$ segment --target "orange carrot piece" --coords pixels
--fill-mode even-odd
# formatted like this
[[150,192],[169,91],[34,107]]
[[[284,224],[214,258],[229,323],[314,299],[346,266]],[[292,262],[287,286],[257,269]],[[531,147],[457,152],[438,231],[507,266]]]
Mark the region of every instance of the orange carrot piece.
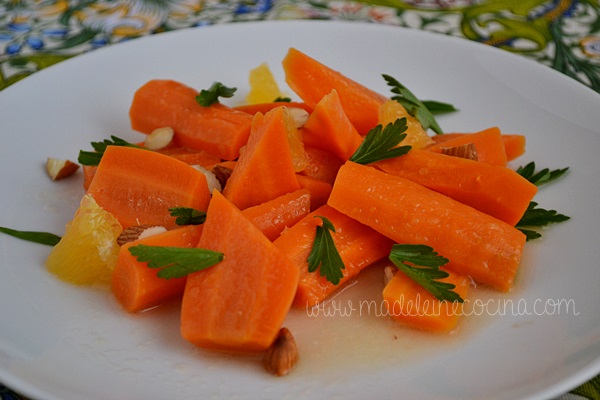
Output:
[[162,304],[167,301],[182,296],[187,277],[168,279],[157,277],[158,270],[149,268],[146,262],[140,262],[129,252],[129,248],[141,244],[152,246],[166,246],[190,248],[196,247],[202,231],[202,225],[191,225],[177,228],[161,233],[124,244],[120,249],[118,259],[112,277],[112,291],[116,298],[125,310],[131,313],[139,312]]
[[524,135],[514,134],[503,134],[502,137],[505,148],[506,155],[507,157],[507,161],[511,161],[517,158],[525,153],[526,143],[526,138]]
[[513,226],[520,220],[538,190],[536,186],[508,167],[498,166],[462,158],[421,150],[413,149],[406,155],[377,162],[376,166],[386,172],[395,175],[408,179],[452,198],[497,218]]
[[[463,304],[458,302],[440,301],[430,293],[402,272],[398,270],[383,290],[384,304],[389,315],[395,320],[409,327],[431,332],[449,332],[455,329],[462,314]],[[466,299],[470,290],[470,279],[466,276],[441,267],[450,275],[440,281],[456,285],[454,291],[464,299]]]
[[255,115],[249,140],[236,165],[223,191],[224,196],[239,208],[243,209],[266,202],[284,194],[300,189],[294,169],[290,147],[287,135],[288,124],[286,118],[287,114],[282,106],[264,115],[260,114]]
[[272,241],[279,237],[283,230],[292,226],[310,212],[311,199],[311,195],[307,189],[301,189],[281,196],[274,199],[258,205],[244,209],[241,213],[252,222],[256,226]]
[[181,83],[170,80],[151,80],[138,89],[134,95],[129,113],[132,129],[148,134],[159,127],[172,127],[175,133],[174,141],[179,145],[200,150],[204,150],[217,157],[228,160],[236,159],[239,155],[239,150],[247,141],[251,126],[252,116],[221,104],[214,104],[209,107],[203,107],[196,102],[197,91]]
[[[473,143],[476,149],[479,161],[494,165],[502,166],[506,166],[507,162],[507,158],[501,131],[496,127],[492,127],[476,133],[460,135],[425,148],[429,151],[441,152],[443,147],[453,147]],[[436,136],[447,136],[447,134]]]
[[307,146],[305,150],[308,157],[308,163],[304,170],[300,172],[300,174],[318,179],[324,181],[333,185],[337,173],[343,162],[329,152]]
[[191,165],[199,165],[205,167],[219,163],[221,159],[203,150],[198,150],[180,146],[169,146],[163,149],[157,151],[161,153],[177,159]]
[[473,278],[476,282],[501,291],[508,291],[512,287],[520,262],[526,238],[524,234],[512,226],[506,223],[407,179],[389,174],[368,166],[347,162],[340,170],[327,204],[369,226],[398,243],[405,244],[422,244],[430,246],[441,255],[449,259],[448,268]]
[[299,108],[304,110],[308,112],[312,112],[312,108],[305,103],[301,102],[290,102],[280,101],[278,102],[247,104],[233,107],[234,109],[254,115],[254,114],[259,113],[265,114],[275,108],[282,106],[289,108]]
[[240,352],[264,351],[274,340],[291,306],[298,282],[298,269],[278,248],[231,203],[218,192],[214,192],[207,214],[206,220],[198,247],[224,253],[223,261],[205,270],[188,275],[183,297],[181,313],[181,333],[185,339],[203,348]]
[[365,135],[370,130],[378,124],[379,107],[388,98],[373,91],[294,48],[290,48],[282,62],[286,81],[290,87],[309,107],[314,108],[319,101],[333,89],[337,91],[344,109],[349,119],[361,135]]
[[96,172],[97,166],[82,165],[83,177],[83,188],[87,191],[91,183]]
[[[526,138],[524,135],[514,134],[502,134],[502,140],[504,145],[507,161],[511,161],[524,154],[526,145]],[[469,135],[471,133],[447,133],[442,135],[436,135],[432,136],[432,138],[436,144],[440,144],[446,142],[451,139],[455,139],[461,137],[465,135]]]
[[[393,242],[367,226],[339,212],[327,205],[324,205],[307,216],[301,221],[281,234],[281,236],[273,243],[286,254],[294,263],[300,274],[300,278],[294,302],[294,307],[310,307],[322,301],[354,277],[363,269],[388,255],[393,244]],[[344,276],[338,285],[334,285],[321,275],[318,270],[314,272],[308,272],[308,264],[307,260],[313,245],[317,226],[322,221],[314,216],[323,216],[330,220],[336,228],[336,233],[332,234],[333,240],[345,266],[343,272]]]
[[338,157],[341,161],[345,161],[350,158],[363,141],[363,137],[356,130],[348,118],[342,107],[340,99],[336,90],[334,89],[317,103],[313,111],[306,122],[301,129],[304,143],[307,146],[321,149],[329,152]]
[[302,188],[307,190],[310,194],[310,210],[313,211],[318,208],[327,203],[327,200],[330,194],[332,189],[332,185],[327,182],[308,176],[297,174],[297,178],[299,183]]
[[200,210],[205,210],[211,197],[205,176],[194,168],[180,161],[153,151],[129,147],[108,146],[100,162],[88,191],[100,206],[115,216],[124,228],[135,225],[145,224],[160,225],[168,229],[176,227],[175,220],[167,210],[171,207],[189,207]]

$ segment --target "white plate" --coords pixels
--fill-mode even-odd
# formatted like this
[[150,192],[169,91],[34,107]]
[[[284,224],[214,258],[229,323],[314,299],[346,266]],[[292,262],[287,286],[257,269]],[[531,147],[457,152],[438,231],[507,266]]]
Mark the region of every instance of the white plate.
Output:
[[[83,194],[80,178],[51,183],[43,169],[46,157],[75,159],[80,149],[89,149],[89,143],[116,135],[133,141],[141,137],[129,128],[127,111],[134,91],[150,78],[173,78],[201,90],[217,80],[239,89],[233,102],[242,100],[247,92],[247,72],[266,61],[283,84],[280,62],[289,47],[295,47],[382,93],[389,93],[380,73],[391,74],[412,89],[420,98],[453,102],[461,111],[439,118],[445,131],[474,131],[497,125],[505,132],[527,134],[529,151],[515,166],[534,159],[540,167],[572,167],[566,179],[541,189],[537,197],[540,205],[572,216],[572,221],[551,227],[540,241],[529,242],[515,290],[506,296],[477,290],[471,300],[487,301],[450,336],[427,335],[406,330],[358,301],[375,297],[381,285],[376,271],[364,275],[363,283],[373,283],[371,291],[360,287],[343,292],[333,305],[342,306],[346,316],[316,318],[299,309],[285,323],[294,331],[302,358],[295,372],[284,378],[273,378],[262,370],[259,359],[212,354],[194,348],[179,337],[176,304],[133,317],[122,312],[107,291],[73,287],[54,280],[42,267],[50,248],[0,236],[0,381],[31,397],[46,400],[204,398],[318,398],[511,399],[545,399],[561,394],[600,372],[600,281],[598,227],[600,223],[600,95],[551,69],[502,51],[451,37],[386,26],[332,22],[295,22],[243,23],[167,33],[120,44],[69,60],[40,72],[0,93],[1,168],[0,225],[20,229],[49,231],[61,234]],[[562,301],[560,307],[541,308],[545,304]]]

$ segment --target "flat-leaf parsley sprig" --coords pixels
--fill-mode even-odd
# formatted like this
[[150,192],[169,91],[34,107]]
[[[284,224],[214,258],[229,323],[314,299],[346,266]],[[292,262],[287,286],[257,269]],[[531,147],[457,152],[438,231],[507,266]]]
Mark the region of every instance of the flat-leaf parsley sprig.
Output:
[[447,264],[449,260],[445,257],[441,256],[430,247],[425,245],[394,244],[388,258],[401,271],[441,301],[460,302],[464,302],[461,296],[453,290],[455,285],[447,282],[439,281],[449,276],[448,272],[438,269],[443,265]]
[[175,223],[178,225],[200,225],[204,223],[206,219],[206,212],[192,208],[186,207],[173,207],[169,208],[170,216],[176,217]]
[[363,164],[367,164],[382,160],[401,156],[409,152],[412,147],[408,145],[397,147],[407,136],[405,132],[407,128],[405,117],[398,119],[392,123],[387,124],[384,129],[380,124],[369,131],[361,144],[349,160],[356,163]]
[[131,147],[143,149],[143,147],[137,145],[129,142],[116,136],[112,135],[110,140],[106,139],[101,142],[91,142],[92,147],[96,151],[84,151],[82,150],[79,152],[78,161],[81,165],[93,166],[97,166],[100,162],[103,155],[105,151],[108,146],[114,146]]
[[17,238],[28,241],[36,243],[45,245],[54,246],[61,240],[61,236],[56,235],[52,233],[36,231],[27,231],[17,230],[9,228],[4,227],[0,227],[0,232],[4,233]]
[[[391,88],[392,93],[397,94],[390,99],[397,101],[406,109],[409,114],[417,119],[421,124],[424,130],[431,129],[438,134],[443,134],[443,131],[434,117],[433,112],[406,87],[390,75],[382,74],[383,77],[387,83]],[[428,101],[429,106],[433,108],[437,113],[457,111],[455,107],[449,104],[435,101]]]
[[541,170],[536,170],[536,166],[535,162],[531,162],[523,166],[517,168],[516,172],[529,181],[537,186],[539,186],[553,182],[559,179],[564,176],[569,169],[569,166],[561,169],[550,170],[549,168],[545,168]]
[[525,234],[527,238],[527,241],[540,238],[542,235],[537,231],[529,228],[541,228],[553,223],[558,223],[566,221],[570,219],[570,217],[559,213],[555,210],[548,210],[538,207],[538,202],[531,201],[521,220],[516,224],[516,228]]
[[323,224],[316,227],[316,234],[311,251],[307,259],[309,272],[314,272],[319,268],[321,276],[325,276],[328,281],[337,286],[343,277],[342,271],[345,267],[333,240],[331,232],[336,232],[334,225],[330,220],[322,216],[315,216],[315,218],[320,218]]
[[201,106],[205,107],[209,107],[214,104],[219,103],[219,97],[229,98],[233,96],[237,88],[233,87],[228,87],[224,85],[220,82],[214,82],[209,89],[204,89],[196,96],[196,100]]
[[206,269],[222,261],[223,257],[223,253],[201,248],[186,248],[162,246],[151,246],[140,244],[129,248],[130,253],[134,256],[141,262],[148,262],[148,267],[160,269],[157,274],[158,277],[166,279],[177,278],[182,277],[194,272]]
[[[516,224],[516,228],[525,234],[528,241],[540,238],[543,235],[538,231],[530,228],[542,228],[550,224],[563,222],[569,220],[570,217],[559,213],[555,210],[547,210],[539,207],[537,202],[531,201],[520,221]],[[516,172],[533,184],[539,187],[556,181],[564,176],[568,172],[569,167],[551,170],[548,167],[537,171],[535,162],[530,162],[524,166],[517,167]]]

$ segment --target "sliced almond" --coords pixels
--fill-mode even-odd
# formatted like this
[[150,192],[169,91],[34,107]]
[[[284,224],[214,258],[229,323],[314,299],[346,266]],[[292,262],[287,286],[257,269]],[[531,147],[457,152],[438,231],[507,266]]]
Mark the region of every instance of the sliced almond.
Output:
[[46,166],[46,170],[49,176],[53,181],[63,179],[74,174],[78,170],[79,166],[78,164],[74,163],[69,160],[52,158],[47,158]]
[[209,192],[210,193],[212,193],[214,189],[215,190],[221,191],[222,190],[222,186],[219,179],[218,178],[213,171],[199,165],[192,165],[192,167],[203,173],[205,176],[207,181]]
[[164,232],[168,229],[161,226],[155,225],[143,224],[145,225],[138,225],[129,227],[122,231],[122,233],[118,236],[116,240],[118,245],[121,246],[127,243],[140,239]]
[[156,129],[146,136],[144,143],[144,147],[150,150],[159,150],[164,148],[168,146],[172,141],[174,136],[174,130],[170,127],[162,127]]
[[387,285],[396,273],[397,269],[389,265],[385,267],[383,273],[384,273],[383,277],[383,281],[384,285]]
[[451,147],[441,147],[441,152],[444,154],[456,157],[468,159],[478,161],[478,156],[476,148],[473,143],[469,143],[463,145]]
[[217,165],[213,167],[212,171],[220,183],[222,188],[224,188],[233,170],[230,168],[219,165]]
[[277,337],[271,345],[266,351],[263,361],[263,365],[268,372],[277,376],[283,376],[288,374],[295,366],[298,360],[298,352],[295,340],[289,329],[284,327],[280,329]]
[[288,108],[290,115],[294,121],[295,122],[296,128],[300,128],[305,124],[309,117],[309,113],[305,110],[304,109],[295,107],[290,107],[292,108]]

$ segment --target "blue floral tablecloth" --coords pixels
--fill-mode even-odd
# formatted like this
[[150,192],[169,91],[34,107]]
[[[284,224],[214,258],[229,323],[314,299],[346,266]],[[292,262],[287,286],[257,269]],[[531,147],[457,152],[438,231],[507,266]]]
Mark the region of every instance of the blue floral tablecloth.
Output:
[[[598,0],[436,0],[324,1],[266,0],[250,1],[154,0],[0,0],[0,90],[42,69],[69,58],[118,42],[177,29],[243,21],[297,19],[351,20],[407,27],[456,36],[480,42],[522,55],[561,72],[600,94],[600,4]],[[587,399],[600,400],[600,376],[564,395],[560,400]],[[0,400],[25,398],[0,384]]]

